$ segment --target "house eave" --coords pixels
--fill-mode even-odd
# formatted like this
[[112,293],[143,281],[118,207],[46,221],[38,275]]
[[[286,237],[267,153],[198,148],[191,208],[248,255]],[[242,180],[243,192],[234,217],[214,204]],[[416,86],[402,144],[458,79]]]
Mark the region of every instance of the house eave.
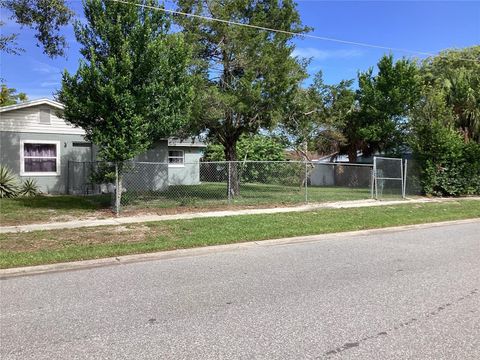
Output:
[[32,100],[23,102],[16,104],[0,107],[0,113],[16,110],[35,106],[44,105],[48,105],[60,110],[64,110],[64,105],[60,103],[50,99],[42,98],[43,99]]

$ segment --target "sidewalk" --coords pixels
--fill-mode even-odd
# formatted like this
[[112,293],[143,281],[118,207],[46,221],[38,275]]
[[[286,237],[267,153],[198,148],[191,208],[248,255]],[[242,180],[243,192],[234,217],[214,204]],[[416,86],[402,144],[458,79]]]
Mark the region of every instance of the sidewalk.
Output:
[[[323,209],[353,208],[379,206],[385,206],[405,204],[426,203],[435,203],[462,200],[462,198],[420,198],[418,199],[384,201],[370,200],[364,200],[333,202],[305,205],[294,207],[288,207],[232,210],[191,213],[186,213],[171,215],[148,215],[92,220],[82,220],[74,221],[33,224],[14,226],[0,226],[0,233],[25,232],[43,230],[68,229],[87,227],[119,225],[172,220],[190,219],[212,217],[219,217],[260,214],[268,214],[309,211]],[[480,197],[471,197],[470,200],[480,200]]]

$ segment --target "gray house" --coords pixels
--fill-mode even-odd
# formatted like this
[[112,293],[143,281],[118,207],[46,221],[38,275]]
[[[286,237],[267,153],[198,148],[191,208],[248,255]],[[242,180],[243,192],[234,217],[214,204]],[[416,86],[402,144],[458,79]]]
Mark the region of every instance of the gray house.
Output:
[[[96,159],[97,147],[85,141],[83,129],[75,127],[57,115],[63,110],[63,104],[47,99],[39,99],[0,108],[0,163],[8,167],[21,179],[30,178],[35,179],[43,192],[62,194],[72,191],[72,177],[78,181],[79,174],[71,171],[76,169],[76,164],[82,164],[83,167]],[[151,190],[159,190],[165,188],[169,185],[192,185],[200,183],[199,164],[205,145],[196,139],[186,140],[172,138],[161,141],[152,149],[134,159],[137,163],[138,169],[125,177],[126,186],[130,183],[137,188],[143,186]]]

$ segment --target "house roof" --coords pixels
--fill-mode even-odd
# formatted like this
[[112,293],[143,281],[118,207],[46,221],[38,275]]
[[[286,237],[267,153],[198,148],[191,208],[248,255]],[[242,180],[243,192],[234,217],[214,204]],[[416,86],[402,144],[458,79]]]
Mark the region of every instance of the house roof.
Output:
[[56,108],[62,110],[64,109],[64,105],[58,102],[45,98],[41,98],[41,99],[25,101],[20,103],[15,104],[2,107],[0,107],[0,112],[5,112],[34,106],[43,105],[48,105]]
[[165,140],[169,141],[168,142],[168,146],[171,147],[206,147],[206,144],[203,142],[197,137],[190,137],[186,139],[177,138],[173,137],[171,137]]

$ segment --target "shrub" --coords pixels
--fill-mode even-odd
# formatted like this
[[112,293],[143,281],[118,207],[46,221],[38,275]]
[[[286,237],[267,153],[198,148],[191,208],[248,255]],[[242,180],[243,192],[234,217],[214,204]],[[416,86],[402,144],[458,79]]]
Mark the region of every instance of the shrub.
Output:
[[98,162],[100,163],[97,163],[96,169],[92,170],[92,172],[90,176],[90,181],[95,184],[110,183],[115,183],[115,166],[112,164],[102,162]]
[[417,147],[416,153],[422,169],[422,175],[421,179],[423,190],[427,195],[445,196],[455,196],[480,194],[480,144],[472,142],[465,143],[462,137],[457,131],[439,124],[433,124],[429,130],[428,135],[422,138],[422,145]]
[[18,184],[16,179],[13,173],[6,167],[0,164],[0,198],[15,198],[18,194]]
[[20,196],[29,197],[34,197],[40,194],[40,191],[37,183],[36,180],[32,179],[26,179],[22,184],[20,188],[19,193]]

